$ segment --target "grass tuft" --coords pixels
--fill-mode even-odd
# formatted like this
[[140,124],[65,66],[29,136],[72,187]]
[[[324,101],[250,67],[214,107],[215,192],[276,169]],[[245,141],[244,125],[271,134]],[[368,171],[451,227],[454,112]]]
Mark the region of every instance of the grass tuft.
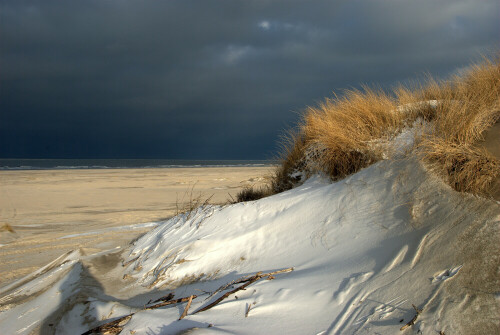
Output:
[[484,194],[498,176],[500,163],[498,159],[476,145],[483,137],[483,133],[500,119],[500,63],[498,58],[494,60],[485,59],[446,81],[438,81],[429,76],[423,85],[417,84],[410,88],[399,85],[389,94],[381,90],[364,87],[360,90],[348,90],[341,96],[326,99],[316,106],[307,108],[297,131],[289,134],[283,141],[282,163],[277,169],[271,184],[272,192],[278,193],[291,188],[313,173],[325,173],[333,180],[341,179],[381,159],[384,154],[382,147],[374,144],[394,137],[405,127],[412,126],[418,119],[430,126],[421,135],[419,146],[422,160],[445,178],[450,185],[458,191]]
[[2,231],[6,231],[11,233],[15,233],[14,229],[12,227],[9,223],[3,223],[0,227],[0,232]]
[[489,153],[477,147],[477,143],[483,139],[484,132],[495,124],[500,119],[500,62],[498,58],[495,62],[484,59],[482,63],[472,65],[466,72],[455,76],[451,80],[432,87],[433,90],[440,102],[437,108],[432,132],[424,137],[421,146],[423,154],[422,159],[427,163],[438,173],[443,176],[454,189],[461,192],[467,192],[475,194],[488,194],[491,190],[491,186],[500,173],[500,161]]
[[315,107],[308,107],[298,131],[286,137],[283,163],[276,172],[273,188],[277,193],[290,188],[301,180],[301,172],[307,176],[314,173],[322,172],[330,176],[334,180],[338,180],[367,166],[381,158],[381,152],[370,142],[383,137],[389,137],[400,130],[404,123],[404,113],[396,112],[397,106],[395,99],[382,91],[364,87],[363,90],[349,90],[341,97],[337,96],[327,99]]
[[259,187],[261,188],[256,188],[248,186],[247,186],[237,193],[236,198],[236,202],[243,202],[256,200],[269,196],[273,194],[272,189],[269,189],[271,188],[264,186]]
[[500,161],[484,150],[470,146],[449,142],[442,138],[437,137],[433,137],[425,140],[422,144],[424,159],[438,174],[442,175],[449,185],[459,192],[466,192],[476,194],[487,194],[492,184],[498,176],[500,169]]
[[197,183],[194,183],[189,191],[185,192],[180,201],[177,196],[176,203],[176,209],[175,216],[186,213],[188,213],[188,219],[194,214],[199,207],[204,207],[210,204],[213,194],[208,197],[204,197],[202,193],[194,194],[194,189]]
[[290,189],[300,180],[296,177],[292,175],[303,168],[303,155],[305,148],[305,137],[296,131],[290,131],[282,137],[280,163],[272,176],[270,188],[273,193],[280,193]]

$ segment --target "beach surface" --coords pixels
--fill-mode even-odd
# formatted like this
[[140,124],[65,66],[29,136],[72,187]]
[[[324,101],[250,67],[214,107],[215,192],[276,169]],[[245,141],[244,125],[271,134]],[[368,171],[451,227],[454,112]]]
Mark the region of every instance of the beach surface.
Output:
[[212,204],[223,204],[236,197],[237,192],[246,186],[258,186],[264,184],[274,167],[216,167],[194,168],[128,169],[49,170],[0,171],[0,274],[0,287],[34,271],[50,262],[64,253],[78,248],[87,255],[115,248],[126,247],[133,240],[156,226],[156,222],[172,216],[186,208],[191,203],[200,205],[207,201]]

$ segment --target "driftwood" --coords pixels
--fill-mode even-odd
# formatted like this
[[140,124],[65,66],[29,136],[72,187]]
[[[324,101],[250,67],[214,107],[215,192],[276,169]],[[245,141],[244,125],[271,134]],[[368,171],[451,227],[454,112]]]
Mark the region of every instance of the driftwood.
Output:
[[272,276],[276,274],[284,273],[293,271],[295,269],[292,267],[289,268],[280,270],[268,273],[262,274],[261,277],[267,277]]
[[197,295],[190,295],[192,296],[177,299],[173,300],[166,301],[150,306],[145,307],[143,310],[147,310],[154,309],[165,306],[173,304],[175,304],[187,301],[191,299],[191,300],[197,297]]
[[206,298],[205,301],[219,292],[226,290],[229,287],[237,284],[246,282],[250,280],[256,276],[267,277],[268,277],[269,280],[274,279],[273,275],[276,274],[293,271],[295,269],[293,267],[285,269],[263,274],[262,272],[258,272],[254,275],[246,276],[233,281],[224,285],[220,287]]
[[262,277],[255,277],[253,278],[249,280],[249,281],[233,290],[226,293],[216,300],[208,305],[194,312],[193,314],[196,314],[200,312],[205,311],[213,307],[232,294],[236,293],[237,291],[245,289],[248,286]]
[[[123,327],[130,319],[135,313],[131,313],[131,314],[121,317],[115,320],[101,325],[91,329],[81,335],[106,334],[119,334],[123,328]],[[197,297],[196,295],[191,295],[193,296],[163,302],[152,306],[148,306],[143,308],[142,310],[149,310],[159,308],[165,306],[187,301],[191,300]]]
[[246,311],[245,316],[246,317],[248,317],[248,315],[250,311],[252,305],[250,304],[249,303]]
[[173,293],[169,293],[168,295],[155,300],[154,301],[150,300],[147,304],[160,302],[161,301],[168,301],[173,299],[174,298],[174,294]]
[[124,326],[134,314],[134,313],[127,315],[119,318],[111,322],[109,322],[91,329],[88,331],[82,334],[82,335],[105,334],[116,334],[120,333]]
[[189,298],[188,302],[182,314],[179,319],[180,320],[184,318],[187,314],[193,299],[196,296],[192,295]]
[[[265,277],[267,277],[269,280],[274,279],[273,275],[276,274],[293,271],[293,267],[268,273],[264,274],[261,272],[259,272],[253,276],[238,280],[232,283],[235,284],[244,282],[245,284],[242,285],[226,293],[216,300],[208,305],[194,312],[193,314],[196,314],[200,312],[205,311],[213,307],[232,294],[244,289],[251,284]],[[216,292],[228,287],[230,285],[225,285],[224,287],[217,290]]]
[[402,331],[411,326],[414,325],[415,322],[420,314],[421,314],[422,310],[418,309],[415,305],[412,304],[412,305],[416,312],[416,315],[406,324],[402,327],[401,326],[400,331]]
[[[226,289],[230,286],[235,284],[244,283],[244,284],[227,293],[208,305],[194,312],[194,314],[210,309],[232,294],[244,289],[253,283],[263,278],[271,280],[276,278],[272,275],[294,271],[293,267],[289,268],[267,273],[257,272],[256,275],[244,277],[225,285],[221,287],[212,294],[213,295],[218,292]],[[82,334],[82,335],[103,334],[116,334],[120,333],[124,326],[135,313],[131,313],[131,314],[124,316],[96,327]],[[164,306],[176,304],[188,301],[188,302],[179,320],[183,319],[187,314],[193,299],[197,298],[197,295],[193,295],[186,297],[173,300],[167,300],[174,296],[171,292],[170,294],[154,301],[155,302],[161,301],[163,302],[150,306],[146,306],[141,310],[150,310],[159,308]],[[251,307],[250,304],[244,317],[247,317]]]
[[219,292],[223,291],[234,285],[248,281],[256,275],[259,275],[263,272],[259,272],[254,275],[246,276],[230,282],[226,284],[223,285],[216,290],[208,296],[205,300],[207,300]]

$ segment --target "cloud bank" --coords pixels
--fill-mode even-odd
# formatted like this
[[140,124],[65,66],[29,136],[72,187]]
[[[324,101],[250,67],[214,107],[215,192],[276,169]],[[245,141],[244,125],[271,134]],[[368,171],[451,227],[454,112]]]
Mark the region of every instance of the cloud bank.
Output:
[[385,87],[420,76],[426,71],[442,78],[479,58],[481,54],[491,55],[497,52],[500,39],[499,3],[495,0],[354,1],[178,0],[169,1],[93,0],[83,2],[39,1],[0,1],[0,157],[135,158],[256,159],[272,157],[280,133],[296,121],[301,110],[335,91],[367,83]]

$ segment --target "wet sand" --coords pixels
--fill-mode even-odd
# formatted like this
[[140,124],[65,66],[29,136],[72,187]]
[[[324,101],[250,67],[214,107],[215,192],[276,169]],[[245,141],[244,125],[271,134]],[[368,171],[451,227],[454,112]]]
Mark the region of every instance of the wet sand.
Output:
[[0,171],[0,287],[34,271],[67,251],[81,248],[82,252],[89,254],[125,246],[131,241],[152,228],[154,224],[147,223],[163,220],[176,214],[192,202],[209,200],[211,204],[222,204],[235,197],[237,192],[247,185],[261,186],[271,174],[273,167],[219,167],[213,168],[124,169],[68,170]]

